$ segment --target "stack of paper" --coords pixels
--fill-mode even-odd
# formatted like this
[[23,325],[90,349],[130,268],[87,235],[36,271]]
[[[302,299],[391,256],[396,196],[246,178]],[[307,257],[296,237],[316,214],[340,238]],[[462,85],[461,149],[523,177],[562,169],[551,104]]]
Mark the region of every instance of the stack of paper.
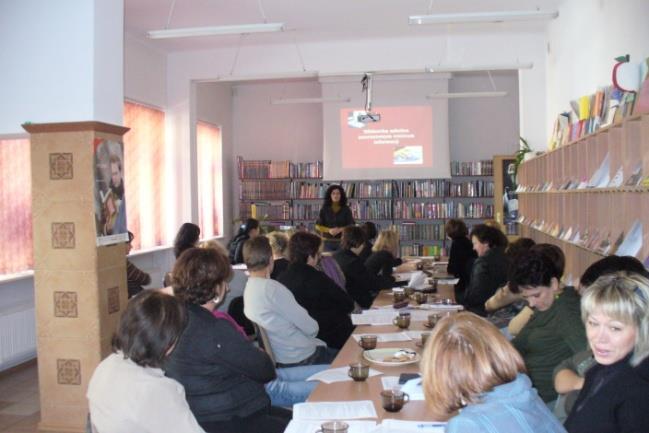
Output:
[[360,401],[315,402],[311,403],[298,403],[293,406],[293,420],[343,420],[373,418],[377,418],[377,414],[372,401],[368,400],[362,400]]
[[[284,432],[285,433],[312,433],[320,430],[322,424],[328,420],[299,420],[293,419],[289,424]],[[348,433],[371,433],[377,431],[377,425],[375,421],[345,421],[349,426]]]
[[[306,381],[314,381],[318,380],[324,383],[329,384],[337,382],[350,381],[354,380],[348,375],[349,367],[341,367],[339,368],[329,369],[321,371],[313,375],[306,379]],[[371,377],[382,374],[382,372],[369,368],[369,377]]]

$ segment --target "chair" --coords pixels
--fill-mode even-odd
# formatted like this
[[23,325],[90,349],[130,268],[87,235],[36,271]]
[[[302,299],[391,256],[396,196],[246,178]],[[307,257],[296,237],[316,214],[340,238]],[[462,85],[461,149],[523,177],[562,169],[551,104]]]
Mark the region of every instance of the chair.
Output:
[[257,324],[253,322],[254,328],[258,337],[258,342],[261,347],[269,356],[274,365],[276,365],[276,362],[268,336],[265,329]]
[[243,296],[238,296],[233,298],[228,307],[228,313],[245,331],[248,336],[253,336],[256,332],[251,321],[245,316],[244,311],[244,303]]

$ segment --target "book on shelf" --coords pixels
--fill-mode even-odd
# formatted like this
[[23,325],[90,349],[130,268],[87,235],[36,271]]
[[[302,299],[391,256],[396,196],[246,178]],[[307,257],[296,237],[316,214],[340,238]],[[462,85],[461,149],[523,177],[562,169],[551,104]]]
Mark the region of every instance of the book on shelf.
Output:
[[639,220],[635,220],[628,231],[626,236],[622,242],[617,250],[616,254],[620,256],[631,256],[635,257],[640,251],[642,247],[643,239],[643,223]]
[[493,160],[482,160],[480,161],[472,161],[468,162],[452,161],[451,164],[451,176],[488,176],[493,175]]
[[290,191],[291,185],[289,181],[283,180],[242,180],[240,186],[240,200],[282,200],[290,198]]
[[287,160],[283,161],[259,160],[244,160],[242,156],[238,156],[237,161],[239,176],[240,179],[268,179],[291,178],[299,177],[306,178],[319,178],[322,174],[322,161],[310,162],[293,163]]

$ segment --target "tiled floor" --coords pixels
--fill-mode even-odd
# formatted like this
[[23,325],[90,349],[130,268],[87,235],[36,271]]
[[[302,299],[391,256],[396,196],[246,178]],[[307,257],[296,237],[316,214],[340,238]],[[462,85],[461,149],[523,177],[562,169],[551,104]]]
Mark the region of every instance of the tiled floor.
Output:
[[34,361],[7,372],[0,373],[0,433],[38,433],[37,425],[40,419],[40,408],[37,369],[36,361]]

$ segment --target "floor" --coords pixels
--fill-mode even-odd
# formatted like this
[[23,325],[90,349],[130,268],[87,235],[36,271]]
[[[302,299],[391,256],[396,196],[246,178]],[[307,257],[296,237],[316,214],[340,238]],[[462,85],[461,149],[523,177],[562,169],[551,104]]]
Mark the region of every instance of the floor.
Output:
[[0,433],[39,433],[37,426],[40,419],[40,409],[37,368],[36,362],[32,361],[8,371],[0,373]]

